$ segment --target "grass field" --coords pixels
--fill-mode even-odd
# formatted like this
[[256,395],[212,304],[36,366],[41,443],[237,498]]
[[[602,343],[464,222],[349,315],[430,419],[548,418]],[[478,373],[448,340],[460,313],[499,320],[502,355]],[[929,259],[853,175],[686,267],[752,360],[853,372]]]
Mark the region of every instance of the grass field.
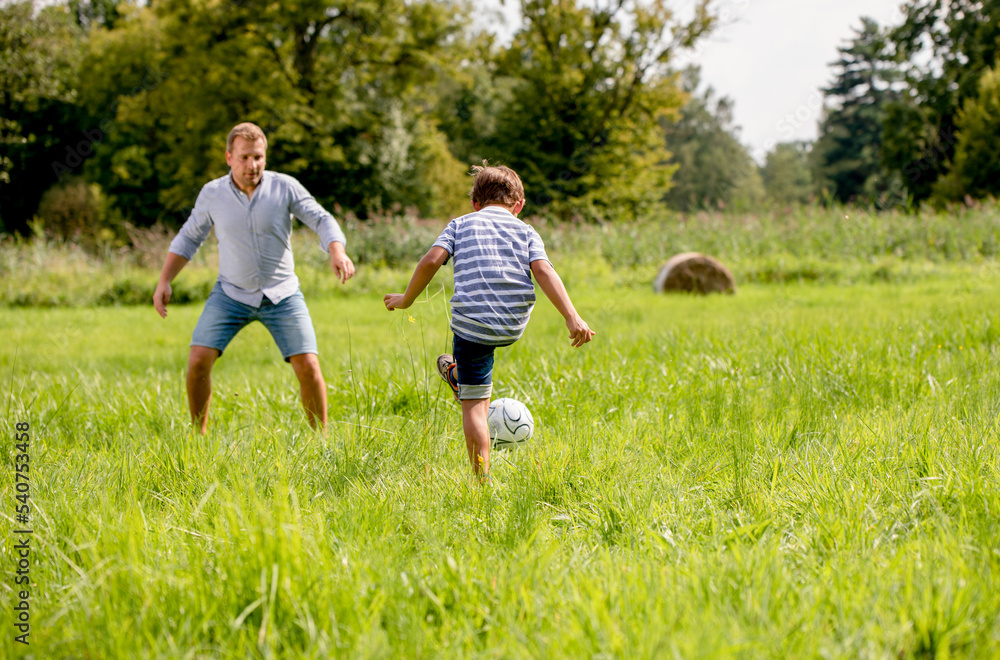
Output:
[[[182,378],[188,342],[201,305],[174,306],[165,322],[150,307],[5,309],[0,312],[4,455],[2,514],[4,567],[13,566],[13,424],[29,420],[34,540],[31,647],[14,645],[11,625],[4,625],[3,654],[38,658],[227,657],[749,657],[1000,657],[1000,271],[991,260],[896,263],[902,277],[744,284],[735,297],[656,296],[647,287],[653,273],[552,253],[578,308],[598,334],[584,349],[570,349],[559,315],[541,299],[523,340],[498,354],[494,393],[527,402],[537,421],[536,435],[524,448],[494,454],[494,487],[478,488],[470,478],[457,408],[434,371],[433,358],[448,346],[445,271],[409,315],[385,313],[376,289],[404,287],[409,269],[361,272],[352,294],[308,293],[330,395],[330,429],[325,438],[308,431],[291,372],[259,324],[239,335],[215,370],[212,428],[207,438],[189,434]],[[13,611],[13,577],[6,567],[0,607]],[[858,266],[830,261],[842,273]]]

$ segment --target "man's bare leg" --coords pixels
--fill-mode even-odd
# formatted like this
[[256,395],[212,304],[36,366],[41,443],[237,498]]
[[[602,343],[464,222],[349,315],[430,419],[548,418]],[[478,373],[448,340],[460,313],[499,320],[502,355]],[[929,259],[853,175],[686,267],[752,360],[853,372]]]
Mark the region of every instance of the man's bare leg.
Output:
[[189,355],[188,369],[186,381],[188,400],[192,423],[203,435],[207,433],[208,412],[211,396],[211,382],[210,373],[219,354],[217,349],[199,346],[192,346]]
[[308,420],[312,428],[326,429],[327,420],[327,393],[317,354],[305,353],[289,357],[289,360],[300,383],[302,404],[307,413]]

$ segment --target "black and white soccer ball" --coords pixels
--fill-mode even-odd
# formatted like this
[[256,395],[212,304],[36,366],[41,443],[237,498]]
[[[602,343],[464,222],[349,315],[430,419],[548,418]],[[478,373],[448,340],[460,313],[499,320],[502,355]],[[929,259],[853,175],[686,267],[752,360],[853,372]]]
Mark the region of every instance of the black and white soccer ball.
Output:
[[531,413],[523,403],[511,398],[500,398],[490,402],[487,420],[490,435],[494,447],[500,448],[512,446],[527,441],[532,436],[534,429],[534,422]]

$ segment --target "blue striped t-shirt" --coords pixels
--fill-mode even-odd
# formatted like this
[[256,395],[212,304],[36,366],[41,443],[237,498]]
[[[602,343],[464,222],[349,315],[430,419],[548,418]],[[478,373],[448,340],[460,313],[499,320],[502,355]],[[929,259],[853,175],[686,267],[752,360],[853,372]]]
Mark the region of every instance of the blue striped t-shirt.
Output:
[[489,345],[507,345],[519,339],[524,331],[535,302],[535,292],[530,269],[530,262],[547,259],[542,240],[534,229],[500,206],[487,206],[481,210],[452,220],[433,245],[447,249],[453,259],[455,292],[451,300],[452,312],[451,329],[455,335],[472,342]]

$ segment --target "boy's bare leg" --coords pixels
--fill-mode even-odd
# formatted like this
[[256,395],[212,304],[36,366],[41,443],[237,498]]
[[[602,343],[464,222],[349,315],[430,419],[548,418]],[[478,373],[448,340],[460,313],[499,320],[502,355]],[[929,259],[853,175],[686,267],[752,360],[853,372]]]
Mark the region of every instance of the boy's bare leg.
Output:
[[211,382],[210,373],[219,354],[217,349],[200,346],[191,346],[186,381],[188,401],[192,422],[203,436],[207,431],[208,412],[211,396]]
[[312,428],[326,429],[327,419],[327,395],[325,382],[322,375],[317,355],[312,353],[305,353],[289,357],[289,360],[300,383],[302,404],[306,411],[309,423]]
[[474,473],[479,476],[481,482],[488,480],[490,471],[490,450],[491,446],[487,422],[490,399],[471,399],[462,400],[463,425],[469,457]]

